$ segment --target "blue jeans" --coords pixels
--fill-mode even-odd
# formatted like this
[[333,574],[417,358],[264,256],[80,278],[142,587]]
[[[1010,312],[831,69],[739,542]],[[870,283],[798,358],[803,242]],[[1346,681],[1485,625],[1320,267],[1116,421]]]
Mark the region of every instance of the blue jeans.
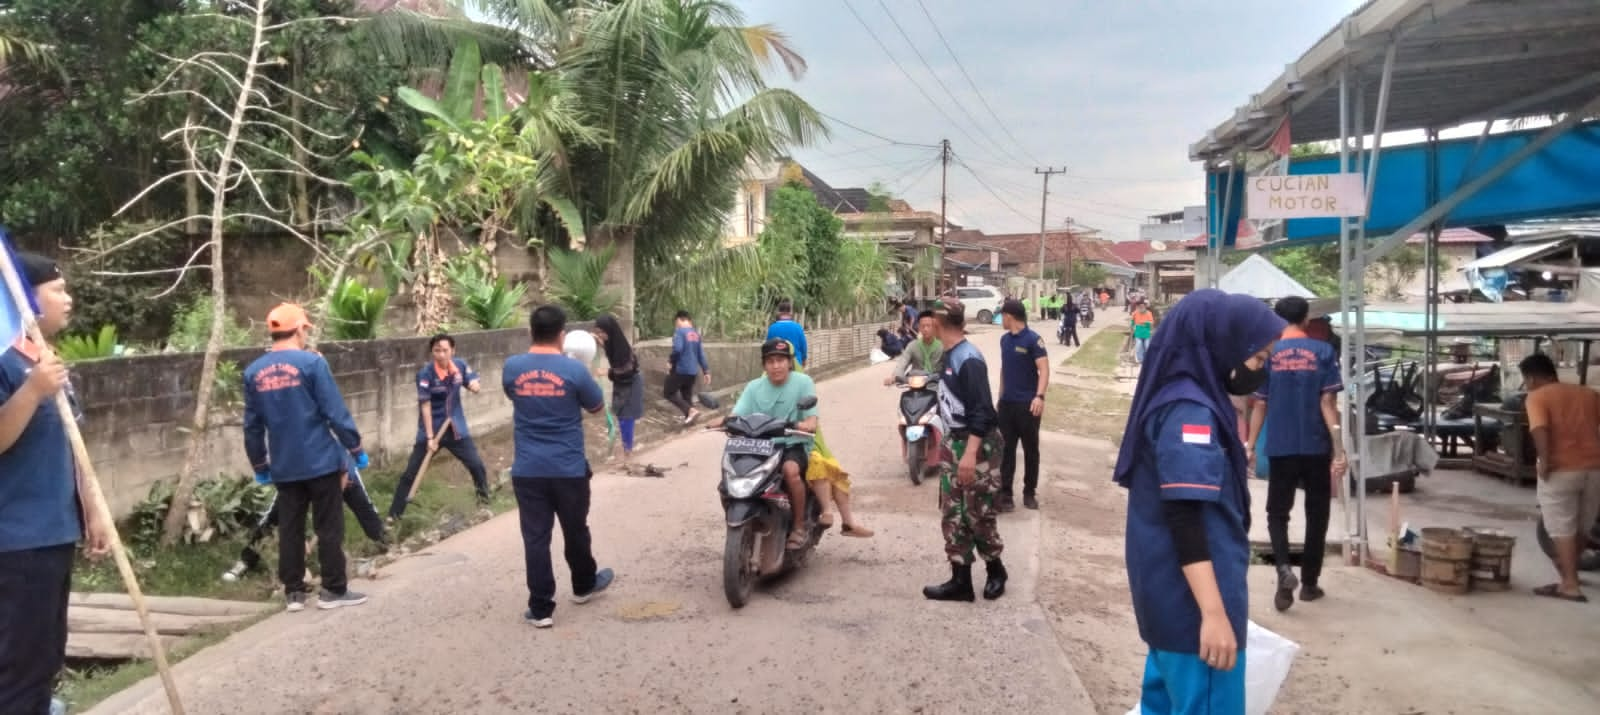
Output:
[[1197,654],[1168,652],[1151,649],[1147,657],[1140,701],[1142,715],[1243,715],[1245,711],[1245,680],[1246,652],[1241,648],[1234,669],[1226,672],[1215,670],[1199,659]]
[[1146,355],[1148,348],[1149,338],[1134,338],[1134,350],[1136,361],[1142,363]]

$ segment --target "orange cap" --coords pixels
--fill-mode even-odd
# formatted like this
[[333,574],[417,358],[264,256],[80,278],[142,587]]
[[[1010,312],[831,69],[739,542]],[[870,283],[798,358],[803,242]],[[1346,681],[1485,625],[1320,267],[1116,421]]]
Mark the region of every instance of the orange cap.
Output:
[[301,306],[291,303],[282,303],[271,310],[267,317],[267,324],[269,332],[275,333],[293,331],[311,324],[305,311]]

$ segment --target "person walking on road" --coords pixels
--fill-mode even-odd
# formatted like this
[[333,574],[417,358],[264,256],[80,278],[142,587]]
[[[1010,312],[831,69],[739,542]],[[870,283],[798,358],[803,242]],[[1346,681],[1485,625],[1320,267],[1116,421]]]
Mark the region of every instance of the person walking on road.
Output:
[[[65,390],[76,412],[76,401],[65,364],[48,345],[39,344],[23,333],[6,337],[15,340],[0,352],[0,711],[36,715],[66,711],[63,701],[52,699],[52,686],[64,666],[68,636],[68,606],[76,546],[81,536],[91,559],[109,553],[114,526],[101,518],[103,510],[92,500],[94,491],[83,488],[64,421],[80,417],[58,412],[56,396]],[[69,322],[72,301],[55,260],[27,252],[14,256],[0,231],[0,260],[10,260],[37,304],[37,327],[47,340],[59,335]],[[20,333],[21,324],[6,326]]]
[[1006,302],[1001,309],[1005,334],[1000,338],[1001,392],[997,408],[999,428],[1004,440],[1000,473],[999,511],[1008,513],[1015,510],[1014,485],[1017,464],[1016,452],[1019,442],[1023,451],[1024,474],[1023,500],[1025,508],[1038,510],[1037,492],[1040,464],[1039,440],[1043,409],[1049,381],[1050,367],[1044,339],[1029,328],[1024,307],[1015,302]]
[[301,611],[307,603],[305,525],[309,510],[317,539],[322,586],[317,605],[323,610],[366,603],[367,596],[348,589],[344,548],[343,492],[347,484],[346,462],[353,457],[357,469],[367,468],[369,460],[359,433],[324,357],[305,348],[312,326],[301,306],[285,303],[273,308],[266,321],[273,344],[271,350],[250,364],[243,373],[244,414],[243,419],[244,447],[259,481],[269,481],[278,488],[279,516],[279,577],[284,586],[288,612]]
[[1245,712],[1245,645],[1248,616],[1249,495],[1245,472],[1246,458],[1229,397],[1255,391],[1268,349],[1285,325],[1259,299],[1207,289],[1189,294],[1170,310],[1161,333],[1153,339],[1143,375],[1136,388],[1114,473],[1114,482],[1129,490],[1125,545],[1131,596],[1140,636],[1148,647],[1139,706],[1145,715],[1240,714]]
[[[635,446],[635,429],[637,420],[643,417],[643,381],[637,357],[625,335],[618,320],[609,313],[598,317],[591,333],[603,348],[609,367],[607,375],[613,386],[612,409],[618,424],[623,463],[630,464]],[[563,327],[566,322],[563,314]]]
[[1081,342],[1077,333],[1078,311],[1077,303],[1068,295],[1061,314],[1061,323],[1058,329],[1058,342],[1063,346],[1081,347]]
[[696,377],[703,377],[704,383],[709,387],[712,378],[704,351],[701,335],[693,324],[689,311],[679,310],[675,319],[676,326],[669,363],[669,368],[664,387],[664,397],[682,412],[684,425],[691,425],[700,414],[693,404]]
[[463,389],[477,395],[481,390],[479,376],[465,361],[455,356],[455,338],[442,332],[429,340],[431,361],[421,367],[416,376],[419,416],[414,446],[406,467],[399,479],[389,512],[390,519],[401,519],[408,504],[413,484],[427,455],[437,452],[441,447],[451,452],[467,470],[473,482],[478,504],[486,507],[490,499],[486,469],[469,432],[461,398]]
[[610,586],[615,576],[610,568],[599,568],[592,553],[591,534],[587,521],[590,509],[592,472],[586,459],[583,413],[600,413],[604,408],[604,395],[585,365],[562,353],[567,316],[559,307],[546,305],[532,310],[530,321],[532,349],[506,359],[502,373],[502,388],[513,404],[514,456],[511,475],[518,506],[529,597],[523,620],[538,628],[552,627],[556,588],[549,546],[556,520],[561,526],[574,603],[584,604]]
[[938,386],[940,417],[947,427],[940,470],[941,529],[952,574],[948,582],[923,588],[924,598],[941,601],[973,601],[975,596],[971,573],[974,549],[987,565],[987,580],[983,590],[984,599],[994,600],[1004,594],[1007,574],[1001,559],[1003,544],[996,522],[995,500],[1001,486],[996,464],[1000,441],[996,415],[988,379],[988,368],[980,351],[965,339],[964,305],[952,298],[935,310],[940,320],[942,342],[948,346]]
[[1136,362],[1143,364],[1153,333],[1154,323],[1154,316],[1146,303],[1140,302],[1135,307],[1130,318],[1131,338]]
[[[1336,395],[1343,389],[1337,355],[1328,343],[1309,337],[1305,331],[1310,305],[1303,297],[1287,297],[1278,301],[1273,311],[1288,324],[1277,341],[1271,355],[1265,383],[1255,394],[1256,406],[1252,412],[1245,454],[1253,462],[1254,447],[1264,425],[1266,430],[1263,451],[1268,460],[1267,524],[1279,580],[1273,604],[1281,612],[1293,606],[1295,586],[1300,586],[1300,601],[1316,601],[1325,595],[1319,584],[1335,480],[1344,475],[1345,464]],[[1305,530],[1301,572],[1297,580],[1290,562],[1288,528],[1297,490],[1305,490]]]
[[1554,362],[1548,355],[1537,353],[1526,357],[1519,365],[1528,392],[1525,405],[1529,426],[1537,451],[1537,498],[1543,523],[1555,546],[1555,564],[1561,581],[1536,588],[1534,594],[1577,602],[1588,602],[1577,577],[1582,539],[1600,516],[1600,393],[1587,386],[1559,382]]
[[788,341],[793,348],[796,363],[803,370],[809,356],[805,331],[802,325],[795,320],[793,304],[790,300],[784,299],[778,304],[776,320],[769,326],[764,340],[782,339]]

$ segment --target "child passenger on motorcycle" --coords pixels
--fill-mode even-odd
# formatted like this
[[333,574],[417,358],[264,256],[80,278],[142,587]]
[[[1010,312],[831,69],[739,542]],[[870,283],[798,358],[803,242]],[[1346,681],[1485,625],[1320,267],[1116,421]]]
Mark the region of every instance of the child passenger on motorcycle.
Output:
[[[816,395],[813,379],[803,373],[794,372],[794,349],[789,342],[780,338],[764,341],[761,350],[765,375],[746,384],[731,412],[732,417],[759,413],[791,421],[795,430],[810,433],[816,432],[818,420],[815,408],[802,410],[798,406],[799,400]],[[804,547],[807,536],[806,486],[805,479],[812,443],[812,437],[795,435],[776,438],[772,441],[783,450],[782,467],[787,492],[794,508],[794,518],[787,546],[790,550]],[[726,422],[724,417],[709,424],[710,428],[719,428]]]

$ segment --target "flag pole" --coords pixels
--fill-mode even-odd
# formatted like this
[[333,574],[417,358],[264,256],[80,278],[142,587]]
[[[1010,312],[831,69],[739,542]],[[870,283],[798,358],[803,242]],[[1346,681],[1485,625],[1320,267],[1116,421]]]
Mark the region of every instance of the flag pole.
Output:
[[[55,403],[71,445],[77,466],[82,478],[78,487],[88,491],[88,502],[102,521],[110,527],[109,544],[114,560],[127,589],[152,652],[173,715],[183,715],[184,711],[162,644],[151,619],[134,571],[106,502],[67,394],[64,389],[55,394]],[[29,338],[43,350],[51,350],[41,332],[14,261],[8,254],[0,258],[0,271]]]

